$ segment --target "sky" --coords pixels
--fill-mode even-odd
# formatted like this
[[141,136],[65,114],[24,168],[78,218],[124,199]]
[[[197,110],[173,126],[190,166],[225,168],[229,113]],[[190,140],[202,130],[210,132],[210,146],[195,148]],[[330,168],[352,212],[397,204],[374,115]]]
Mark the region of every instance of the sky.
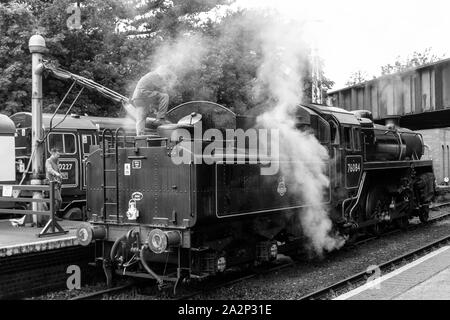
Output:
[[268,7],[275,8],[288,18],[301,20],[306,23],[303,31],[308,42],[317,47],[319,56],[323,58],[325,64],[324,69],[326,76],[335,82],[333,89],[344,87],[352,72],[360,70],[367,72],[370,78],[381,75],[381,66],[395,61],[398,56],[404,59],[415,51],[422,51],[430,46],[434,54],[450,57],[450,43],[448,34],[450,30],[450,1],[446,0],[380,0],[374,1],[360,0],[237,0],[235,5],[243,8]]

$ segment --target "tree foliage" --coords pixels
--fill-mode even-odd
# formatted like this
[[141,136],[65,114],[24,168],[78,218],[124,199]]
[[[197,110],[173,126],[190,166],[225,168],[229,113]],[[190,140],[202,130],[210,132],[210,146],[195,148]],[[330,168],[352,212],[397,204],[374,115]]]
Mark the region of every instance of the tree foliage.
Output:
[[9,114],[24,109],[28,106],[31,99],[31,64],[27,46],[28,40],[33,33],[32,31],[33,19],[31,12],[24,5],[16,3],[12,3],[9,5],[0,5],[0,99],[2,111]]
[[359,84],[367,81],[369,77],[367,73],[367,72],[359,70],[352,73],[349,78],[346,82],[345,85],[347,86],[351,86]]
[[[129,97],[138,79],[150,70],[159,48],[175,42],[182,36],[187,37],[200,35],[202,39],[201,46],[208,47],[198,66],[184,73],[171,93],[170,107],[186,101],[197,99],[210,100],[224,105],[241,114],[259,103],[252,91],[258,67],[261,61],[261,51],[255,39],[258,23],[251,26],[238,23],[246,12],[229,12],[219,19],[207,14],[223,5],[229,4],[232,0],[88,0],[80,1],[82,29],[68,29],[67,20],[71,14],[66,10],[75,0],[14,0],[0,6],[0,110],[7,114],[30,110],[31,96],[31,59],[28,49],[28,41],[31,35],[38,33],[44,36],[49,50],[45,58],[74,73],[82,75]],[[118,116],[121,110],[119,106],[96,93],[85,90],[73,108],[76,113],[105,116]],[[71,84],[48,77],[44,79],[44,112],[54,111]],[[304,76],[305,97],[310,96],[311,75],[307,67]],[[63,105],[61,111],[67,110],[81,87],[76,87]],[[333,83],[322,74],[323,88],[330,88]]]
[[384,75],[400,72],[413,68],[421,66],[426,64],[435,62],[444,58],[444,55],[440,56],[432,52],[432,48],[427,48],[422,51],[415,51],[410,55],[403,60],[399,55],[393,64],[387,64],[381,67],[381,74]]

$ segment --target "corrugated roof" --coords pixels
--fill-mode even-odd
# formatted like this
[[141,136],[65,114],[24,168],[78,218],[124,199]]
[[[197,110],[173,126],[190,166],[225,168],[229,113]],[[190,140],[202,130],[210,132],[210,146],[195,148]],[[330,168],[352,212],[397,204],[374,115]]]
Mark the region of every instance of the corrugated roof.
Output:
[[368,84],[385,79],[397,77],[403,75],[414,72],[414,71],[426,68],[432,66],[440,64],[442,64],[450,62],[450,58],[446,58],[441,60],[429,63],[419,66],[407,69],[407,70],[385,75],[372,79],[368,80],[364,82],[353,85],[330,90],[326,93],[330,95],[338,92],[348,90],[354,88],[359,88],[364,87]]

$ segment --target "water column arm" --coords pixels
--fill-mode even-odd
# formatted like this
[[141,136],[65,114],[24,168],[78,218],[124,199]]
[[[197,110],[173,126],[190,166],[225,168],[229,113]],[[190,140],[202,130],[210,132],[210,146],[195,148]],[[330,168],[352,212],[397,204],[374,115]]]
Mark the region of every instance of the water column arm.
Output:
[[76,81],[77,84],[97,92],[109,99],[123,104],[129,103],[129,98],[126,97],[117,92],[94,81],[85,77],[75,74],[61,68],[54,66],[50,61],[43,61],[43,67],[49,74],[57,79],[64,80],[69,80]]

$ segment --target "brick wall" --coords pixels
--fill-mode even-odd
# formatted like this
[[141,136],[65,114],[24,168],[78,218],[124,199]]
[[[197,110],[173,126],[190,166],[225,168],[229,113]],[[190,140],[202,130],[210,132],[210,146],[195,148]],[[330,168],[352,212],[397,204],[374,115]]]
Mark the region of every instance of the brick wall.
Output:
[[81,281],[83,285],[90,281],[93,272],[87,263],[93,261],[94,254],[94,250],[93,246],[85,247],[78,246],[35,253],[26,253],[26,254],[0,258],[0,299],[22,298],[40,294],[55,289],[65,289],[67,279],[70,275],[66,273],[68,265],[78,265],[81,269]]

